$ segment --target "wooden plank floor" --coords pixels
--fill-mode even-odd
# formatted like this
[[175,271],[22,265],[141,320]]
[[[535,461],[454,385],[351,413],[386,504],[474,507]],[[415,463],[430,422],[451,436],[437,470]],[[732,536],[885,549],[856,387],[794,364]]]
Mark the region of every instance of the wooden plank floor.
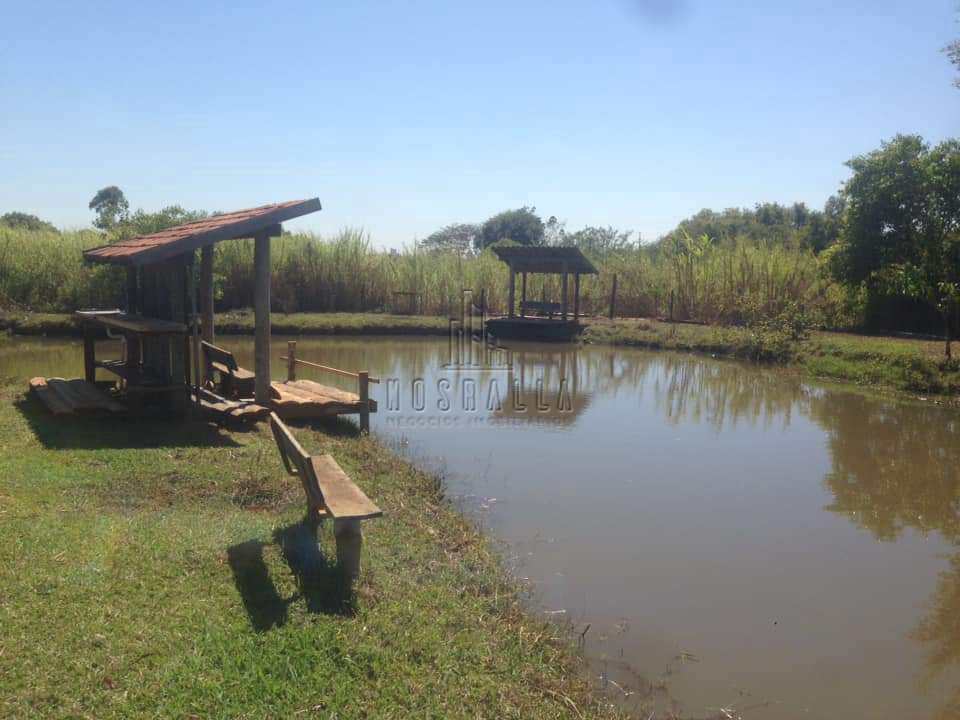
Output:
[[30,380],[30,388],[53,414],[60,415],[93,412],[122,413],[126,411],[126,407],[112,398],[104,391],[83,379],[72,379],[35,377]]
[[[344,414],[359,414],[362,407],[359,395],[308,380],[296,380],[292,381],[271,383],[272,409],[282,418],[287,419],[325,417]],[[369,406],[371,412],[376,412],[376,402],[370,399]]]

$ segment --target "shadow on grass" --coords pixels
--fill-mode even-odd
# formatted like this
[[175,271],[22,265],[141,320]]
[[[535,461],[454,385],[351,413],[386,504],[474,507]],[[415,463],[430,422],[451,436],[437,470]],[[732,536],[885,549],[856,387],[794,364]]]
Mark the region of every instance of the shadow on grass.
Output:
[[105,449],[175,447],[239,447],[238,443],[211,423],[191,416],[181,417],[166,417],[132,418],[128,417],[53,415],[31,394],[15,400],[14,405],[25,419],[39,441],[48,449]]
[[[331,562],[320,550],[316,537],[316,532],[305,520],[275,531],[272,543],[252,540],[232,546],[226,551],[236,585],[253,628],[260,633],[287,624],[289,606],[302,599],[309,613],[350,616],[354,611],[352,588],[336,562]],[[289,598],[282,597],[276,587],[264,558],[264,549],[271,544],[277,545],[286,564],[297,582],[298,591]]]
[[295,419],[284,421],[288,425],[293,427],[306,428],[317,431],[322,432],[327,435],[337,437],[359,437],[360,434],[359,425],[344,416],[332,416],[329,417],[305,420]]

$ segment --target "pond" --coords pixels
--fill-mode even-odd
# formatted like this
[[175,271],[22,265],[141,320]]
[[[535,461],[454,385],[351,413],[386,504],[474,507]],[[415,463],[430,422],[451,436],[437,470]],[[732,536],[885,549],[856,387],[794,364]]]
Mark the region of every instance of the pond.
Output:
[[[371,390],[380,405],[371,428],[416,462],[443,475],[450,498],[504,543],[504,554],[515,573],[532,581],[535,607],[580,633],[596,679],[629,708],[695,717],[796,718],[931,718],[956,712],[960,686],[960,551],[960,412],[932,405],[871,396],[852,389],[803,380],[793,373],[698,357],[599,347],[521,345],[477,359],[454,353],[446,338],[300,338],[297,356],[339,367],[368,370],[383,380]],[[82,376],[81,345],[71,340],[18,339],[0,345],[0,376]],[[252,368],[252,338],[220,338],[245,366]],[[285,342],[275,339],[274,376],[283,376]],[[331,381],[308,370],[301,375]]]

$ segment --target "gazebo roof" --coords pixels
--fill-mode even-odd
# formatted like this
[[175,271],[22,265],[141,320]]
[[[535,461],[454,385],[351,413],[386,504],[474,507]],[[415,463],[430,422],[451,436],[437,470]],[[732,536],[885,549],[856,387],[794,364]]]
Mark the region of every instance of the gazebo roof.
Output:
[[139,265],[162,262],[174,257],[223,240],[252,237],[264,230],[270,230],[284,221],[321,210],[320,199],[314,198],[266,205],[254,208],[221,214],[173,227],[154,233],[87,250],[83,257],[90,262],[109,263],[125,265]]
[[560,273],[598,274],[597,269],[583,254],[578,247],[537,247],[515,246],[502,246],[492,248],[497,257],[506,263],[516,272],[561,274]]

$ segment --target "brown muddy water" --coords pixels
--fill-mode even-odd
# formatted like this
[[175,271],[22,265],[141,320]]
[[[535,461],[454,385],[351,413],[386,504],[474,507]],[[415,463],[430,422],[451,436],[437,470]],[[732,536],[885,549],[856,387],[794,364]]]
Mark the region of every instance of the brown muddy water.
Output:
[[[597,683],[641,716],[785,718],[957,718],[960,672],[960,413],[937,406],[875,397],[843,387],[802,380],[789,373],[689,356],[599,347],[518,346],[477,363],[451,356],[447,339],[367,338],[298,340],[298,356],[338,367],[370,370],[385,381],[371,389],[381,408],[371,428],[420,465],[443,474],[451,498],[501,540],[510,567],[532,583],[535,607],[581,634]],[[82,375],[81,347],[73,340],[17,339],[0,344],[0,376]],[[252,338],[221,338],[246,367],[252,367]],[[274,375],[282,377],[285,342],[274,343]],[[305,371],[302,375],[349,388],[349,383]]]

